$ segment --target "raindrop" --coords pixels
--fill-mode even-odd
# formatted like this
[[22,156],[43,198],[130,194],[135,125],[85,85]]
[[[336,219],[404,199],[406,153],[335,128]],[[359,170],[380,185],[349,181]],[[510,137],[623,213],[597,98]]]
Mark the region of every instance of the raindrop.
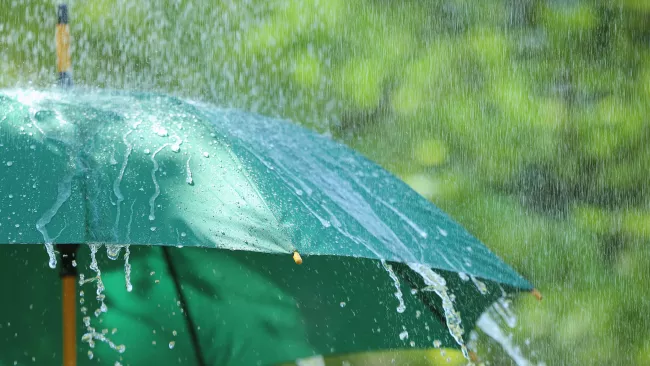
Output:
[[165,137],[168,136],[168,132],[164,127],[158,126],[154,126],[153,129],[156,134],[161,137]]
[[173,349],[175,346],[175,341],[170,341],[169,344],[169,349]]
[[122,246],[120,245],[106,244],[106,248],[107,256],[112,260],[116,260],[119,256]]
[[209,156],[209,153],[207,152],[203,152],[203,156],[206,158],[210,157]]
[[340,307],[343,308],[347,305],[346,304],[345,302],[340,302]]
[[438,226],[438,230],[440,234],[444,237],[446,237],[448,234],[449,233],[445,230],[439,227]]
[[88,350],[87,354],[89,359],[92,360],[94,356],[93,352],[90,350]]
[[11,167],[13,164],[13,162],[11,161],[9,161],[5,164],[9,167]]
[[405,330],[403,331],[399,334],[399,336],[400,340],[404,340],[408,339],[409,335],[407,331]]

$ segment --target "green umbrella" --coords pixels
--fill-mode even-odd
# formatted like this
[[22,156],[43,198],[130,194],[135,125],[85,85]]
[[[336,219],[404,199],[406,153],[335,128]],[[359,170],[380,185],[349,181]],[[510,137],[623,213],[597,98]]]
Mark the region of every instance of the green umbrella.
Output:
[[95,348],[78,347],[78,351],[104,364],[192,364],[237,365],[273,364],[313,356],[401,348],[462,347],[462,329],[471,329],[485,308],[506,294],[533,287],[455,222],[392,175],[346,147],[289,123],[231,109],[224,109],[162,95],[77,89],[71,92],[20,90],[0,92],[0,238],[3,244],[45,244],[50,257],[49,264],[40,248],[26,245],[0,245],[2,271],[13,275],[2,279],[2,292],[14,294],[0,309],[10,322],[0,318],[0,364],[27,363],[32,357],[52,365],[61,362],[59,335],[61,331],[58,278],[49,267],[57,266],[55,244],[84,244],[76,257],[84,286],[78,330],[82,340]]

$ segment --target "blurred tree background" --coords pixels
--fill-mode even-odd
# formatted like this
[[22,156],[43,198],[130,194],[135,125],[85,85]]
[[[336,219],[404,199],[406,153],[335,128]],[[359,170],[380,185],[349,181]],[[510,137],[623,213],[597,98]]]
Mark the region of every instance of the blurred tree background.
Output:
[[[555,364],[615,365],[650,364],[650,147],[650,2],[646,0],[409,0],[225,0],[217,2],[181,0],[147,1],[125,0],[69,0],[75,83],[82,86],[156,90],[289,119],[344,142],[390,170],[455,218],[539,288],[546,297],[541,304],[528,295],[517,298],[518,327],[512,331],[514,339],[531,358]],[[1,0],[0,5],[0,87],[46,86],[55,81],[55,1]],[[481,355],[498,365],[509,362],[496,343],[481,342]]]

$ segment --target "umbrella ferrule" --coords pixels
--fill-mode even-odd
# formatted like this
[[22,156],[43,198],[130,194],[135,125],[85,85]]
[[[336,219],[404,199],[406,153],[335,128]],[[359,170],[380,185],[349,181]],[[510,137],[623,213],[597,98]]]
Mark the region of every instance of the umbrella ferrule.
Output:
[[294,251],[293,254],[293,259],[295,263],[299,265],[302,264],[303,261],[301,256],[298,251]]

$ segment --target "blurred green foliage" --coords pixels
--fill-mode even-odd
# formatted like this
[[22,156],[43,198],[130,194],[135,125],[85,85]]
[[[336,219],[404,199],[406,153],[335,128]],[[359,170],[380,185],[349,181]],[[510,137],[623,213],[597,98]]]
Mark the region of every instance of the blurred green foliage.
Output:
[[[454,217],[540,288],[546,299],[540,304],[530,297],[518,298],[519,327],[513,331],[515,339],[527,353],[550,364],[621,365],[650,364],[650,298],[647,291],[650,276],[650,2],[643,0],[453,0],[405,1],[367,0],[298,0],[194,2],[187,0],[142,1],[128,0],[70,0],[75,83],[93,87],[153,89],[295,120],[353,146],[399,176]],[[54,2],[8,0],[0,2],[1,87],[30,84],[42,87],[54,81]],[[482,344],[483,356],[497,365],[509,362],[496,344]]]

